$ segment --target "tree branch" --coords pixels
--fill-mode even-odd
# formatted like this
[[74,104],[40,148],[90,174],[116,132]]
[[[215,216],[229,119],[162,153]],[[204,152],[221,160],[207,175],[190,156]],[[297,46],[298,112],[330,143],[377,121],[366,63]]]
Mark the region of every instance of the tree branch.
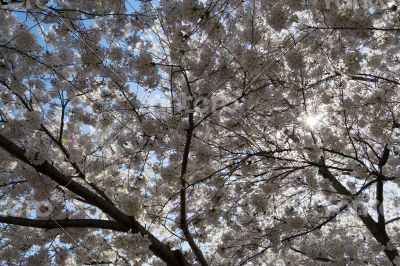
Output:
[[94,219],[72,219],[50,220],[40,220],[24,218],[8,216],[0,216],[0,223],[10,224],[15,225],[27,227],[49,229],[54,229],[62,227],[63,228],[91,228],[106,229],[123,232],[129,232],[130,228],[115,221],[100,220]]
[[[188,129],[186,131],[186,139],[182,158],[180,179],[181,183],[180,196],[180,227],[184,234],[185,238],[189,244],[200,264],[204,266],[209,266],[202,252],[195,242],[193,237],[190,232],[187,221],[186,206],[186,182],[185,177],[187,170],[187,166],[189,158],[190,149],[191,141],[193,136],[194,126],[194,121],[193,114],[194,110],[193,101],[190,101],[190,112],[188,117],[189,121]],[[186,74],[182,69],[182,73],[185,79],[189,93],[193,96],[190,87],[190,83]]]
[[167,245],[161,242],[141,225],[134,217],[128,216],[119,210],[118,208],[107,201],[87,188],[76,182],[62,173],[47,161],[39,165],[35,165],[28,160],[25,155],[25,150],[24,150],[0,134],[0,147],[16,158],[35,168],[40,173],[44,174],[60,185],[66,188],[80,197],[84,199],[89,203],[97,207],[121,224],[130,228],[133,233],[140,233],[145,236],[148,236],[151,242],[150,249],[153,253],[169,265],[190,265],[179,250],[172,251]]
[[295,248],[291,247],[290,249],[298,253],[308,257],[314,260],[320,261],[323,262],[335,262],[331,259],[322,257],[314,257],[314,258],[309,256],[305,253],[300,250],[299,250]]
[[386,224],[389,224],[398,220],[400,220],[400,217],[396,217],[396,218],[391,219],[386,222]]
[[369,27],[364,28],[356,27],[320,27],[312,26],[308,26],[306,27],[310,29],[327,30],[364,30],[381,31],[400,31],[400,28],[387,28]]
[[[357,215],[370,232],[379,243],[385,247],[384,251],[389,260],[393,263],[394,259],[400,255],[396,249],[393,250],[388,248],[387,245],[389,243],[390,239],[386,231],[384,226],[380,228],[378,225],[368,213],[364,214]],[[319,173],[326,179],[330,181],[332,185],[338,193],[347,196],[352,196],[352,194],[337,180],[335,176],[333,176],[325,164],[323,158],[321,158],[319,169]]]

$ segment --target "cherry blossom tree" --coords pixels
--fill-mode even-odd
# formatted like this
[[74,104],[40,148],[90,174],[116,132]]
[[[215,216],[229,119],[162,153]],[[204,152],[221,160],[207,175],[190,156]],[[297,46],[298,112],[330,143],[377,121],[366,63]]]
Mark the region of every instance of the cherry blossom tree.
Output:
[[0,265],[373,265],[400,265],[400,189],[400,79],[400,13],[395,1],[326,1],[280,0],[276,1],[244,0],[77,1],[73,0],[43,1],[1,1],[0,34]]

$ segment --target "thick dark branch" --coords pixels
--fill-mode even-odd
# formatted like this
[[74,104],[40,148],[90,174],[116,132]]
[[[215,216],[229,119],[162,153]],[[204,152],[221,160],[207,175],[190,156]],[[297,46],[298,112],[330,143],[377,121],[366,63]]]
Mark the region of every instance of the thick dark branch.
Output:
[[114,263],[110,261],[98,261],[100,262],[95,261],[91,261],[91,262],[84,263],[84,265],[104,265],[104,264],[108,265]]
[[[71,164],[76,171],[79,177],[80,177],[88,183],[91,187],[93,189],[100,195],[110,203],[114,206],[114,204],[110,198],[96,185],[92,183],[87,181],[85,173],[81,170],[79,166],[76,162],[72,162],[70,161]],[[57,140],[46,127],[42,124],[41,127],[48,137],[59,147],[66,157],[68,159],[70,159],[70,155],[68,151],[65,147],[62,142],[62,140]],[[61,135],[62,130],[60,130],[60,136],[62,139],[62,133]]]
[[[389,243],[390,239],[386,231],[384,225],[382,229],[382,227],[378,226],[378,223],[374,221],[372,217],[368,213],[364,214],[357,215],[370,232],[379,243],[385,247],[384,251],[389,260],[393,263],[394,259],[400,255],[396,249],[393,250],[388,248],[387,245]],[[324,178],[330,181],[332,185],[338,193],[347,196],[352,196],[352,194],[348,191],[346,187],[343,186],[329,170],[326,166],[324,161],[322,158],[320,162],[319,172]]]
[[324,221],[315,226],[311,229],[304,232],[293,235],[282,239],[282,242],[289,241],[300,236],[302,236],[310,233],[314,231],[318,230],[333,220],[342,212],[349,206],[346,204],[339,209],[339,211],[333,214]]
[[258,257],[264,253],[270,248],[272,247],[270,246],[266,246],[268,247],[265,247],[260,251],[253,255],[247,258],[241,262],[240,261],[239,266],[245,265],[249,262],[257,257]]
[[378,219],[378,224],[379,230],[385,230],[385,220],[383,204],[383,198],[384,200],[383,194],[383,190],[384,184],[382,179],[380,178],[378,178],[376,189],[376,196],[377,204],[376,208]]
[[22,3],[25,1],[23,0],[2,0],[0,1],[1,5],[5,6],[3,5],[6,5],[16,3]]
[[352,80],[364,81],[369,82],[376,82],[379,81],[375,78],[362,77],[354,76],[350,76]]
[[386,222],[386,224],[389,224],[396,221],[400,220],[400,217],[396,217],[396,218],[391,219]]
[[[186,204],[186,183],[185,176],[187,171],[187,167],[189,159],[190,148],[193,135],[194,127],[194,121],[193,114],[194,113],[190,112],[188,117],[189,121],[188,129],[186,131],[186,139],[182,159],[180,180],[181,184],[180,195],[180,227],[186,239],[198,260],[203,266],[207,266],[208,264],[202,252],[195,242],[193,237],[190,232],[187,221]],[[193,97],[190,87],[190,83],[186,74],[182,69],[182,73],[185,79],[189,93]],[[190,103],[190,110],[194,111],[193,100]]]
[[[312,258],[310,256],[311,259],[324,262],[335,262],[331,259],[322,257],[318,257]],[[302,252],[302,251],[292,247],[290,249],[296,252],[305,256],[309,257],[306,253]]]
[[100,220],[94,219],[77,219],[47,220],[39,220],[8,216],[0,216],[0,223],[9,224],[28,227],[36,228],[51,229],[63,228],[91,228],[106,229],[123,232],[129,232],[130,228],[115,221]]
[[400,85],[400,82],[399,82],[395,80],[390,79],[383,77],[371,74],[363,73],[357,73],[357,75],[362,76],[373,78],[375,81],[375,79],[380,80],[384,80],[384,81],[398,85]]
[[383,191],[384,187],[384,184],[382,176],[382,171],[384,166],[387,162],[390,154],[390,149],[389,149],[386,144],[385,147],[382,153],[382,155],[379,159],[379,166],[378,164],[379,170],[379,174],[376,189],[377,208],[378,224],[379,230],[385,230],[385,224],[384,207],[383,203],[384,199]]
[[185,259],[179,250],[172,251],[169,247],[161,242],[153,235],[148,231],[133,217],[126,215],[109,202],[87,188],[62,173],[47,161],[39,165],[34,165],[26,158],[24,150],[0,134],[0,147],[16,158],[35,168],[38,172],[47,176],[60,185],[66,188],[75,194],[84,199],[89,203],[97,207],[121,224],[125,225],[131,229],[132,233],[140,233],[143,235],[148,236],[151,242],[150,249],[153,253],[164,261],[169,265],[190,265]]
[[381,171],[384,165],[385,166],[388,160],[390,154],[390,150],[387,146],[386,144],[383,152],[382,155],[379,160],[379,167]]
[[361,30],[380,31],[400,31],[400,28],[387,28],[369,27],[362,28],[358,27],[320,27],[312,26],[308,26],[306,27],[310,29],[327,30]]
[[26,180],[22,180],[20,181],[15,181],[7,183],[1,184],[0,183],[0,187],[4,187],[11,186],[23,183],[26,183]]

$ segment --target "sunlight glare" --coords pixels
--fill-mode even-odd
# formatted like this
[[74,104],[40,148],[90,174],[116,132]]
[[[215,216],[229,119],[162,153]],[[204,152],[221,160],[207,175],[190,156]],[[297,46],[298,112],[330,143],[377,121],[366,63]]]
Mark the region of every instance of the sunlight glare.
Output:
[[318,115],[312,114],[310,114],[304,117],[304,122],[306,126],[310,128],[314,128],[320,121],[320,116]]

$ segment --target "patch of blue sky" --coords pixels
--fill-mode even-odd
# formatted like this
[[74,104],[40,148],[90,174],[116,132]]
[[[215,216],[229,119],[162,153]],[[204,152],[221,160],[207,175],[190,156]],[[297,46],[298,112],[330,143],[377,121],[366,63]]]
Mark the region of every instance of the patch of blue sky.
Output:
[[[25,10],[21,9],[21,11],[15,13],[19,20],[27,26],[30,32],[36,36],[38,44],[45,48],[49,52],[54,51],[54,48],[50,46],[46,43],[44,33],[51,30],[50,26],[34,19],[34,18],[28,15]],[[137,96],[140,101],[149,101],[155,104],[162,104],[162,92],[157,90],[150,92],[137,85],[132,83],[131,85],[137,88]],[[49,103],[42,105],[43,110],[50,110],[54,104],[60,106],[61,102],[60,98],[56,98]],[[51,88],[49,81],[55,73],[53,73],[42,75],[43,80],[45,83],[45,90],[49,91]],[[134,13],[135,9],[140,9],[140,1],[134,1],[133,6],[128,4],[127,10]],[[70,211],[74,210],[77,207],[73,200],[66,200],[66,209]],[[82,23],[88,28],[95,23],[95,19],[85,19]],[[93,133],[94,129],[88,125],[83,125],[82,129],[83,133]],[[35,212],[30,212],[28,218],[34,219],[38,217]],[[24,198],[18,198],[17,200],[23,204],[27,202]],[[62,244],[57,239],[55,243],[67,248],[69,246]],[[102,40],[102,45],[108,45],[104,37]],[[36,250],[32,249],[27,254],[35,253]],[[64,122],[66,123],[70,120],[67,115]],[[86,111],[93,114],[93,110],[86,109]],[[18,206],[14,206],[14,211],[18,211]],[[99,219],[99,211],[94,215]],[[154,161],[154,156],[152,155],[150,160]],[[51,5],[55,1],[51,1]],[[19,115],[16,112],[15,115]]]
[[13,13],[19,18],[20,22],[27,26],[29,30],[29,32],[33,33],[36,37],[37,42],[40,46],[45,47],[48,52],[53,51],[53,47],[50,46],[46,43],[44,34],[50,29],[50,25],[47,24],[40,20],[38,20],[31,15],[27,13],[27,10],[25,10],[23,5],[22,7],[18,9],[14,12]]
[[[37,37],[37,42],[49,52],[55,51],[53,46],[47,45],[44,34],[51,30],[51,26],[35,19],[35,18],[30,15],[22,8],[15,13],[19,20],[28,27],[29,31]],[[148,90],[140,86],[134,82],[129,82],[129,86],[131,90],[136,90],[136,94],[138,99],[142,104],[166,107],[170,105],[168,98],[162,91],[158,89]],[[126,7],[127,13],[134,13],[140,11],[142,5],[141,1],[126,1]],[[51,87],[49,80],[53,77],[54,73],[49,73],[41,76],[46,85],[44,90],[51,91]],[[42,105],[43,110],[49,110],[54,105],[61,105],[61,99],[56,98],[49,103]],[[91,27],[95,23],[95,19],[88,18],[82,21],[83,25],[87,28]],[[94,133],[95,129],[88,125],[82,125],[82,132],[87,134]],[[110,44],[102,37],[101,45],[109,48]],[[156,162],[154,155],[151,155],[149,159],[152,163]],[[72,209],[72,202],[68,202],[67,209]],[[152,5],[158,5],[160,1],[152,1]],[[94,114],[92,110],[85,108],[86,112]],[[67,123],[70,119],[66,115],[64,122]],[[56,2],[50,1],[49,5],[54,6]],[[136,50],[133,55],[137,55]],[[126,45],[121,43],[117,45]],[[147,38],[146,36],[142,36],[143,38]],[[30,218],[35,218],[34,215]],[[155,35],[150,37],[156,37]],[[111,63],[110,61],[105,63]]]
[[[126,0],[125,3],[125,7],[128,13],[130,13],[130,14],[141,10],[141,7],[144,1],[142,0]],[[148,1],[154,6],[158,6],[160,2],[157,0],[152,0],[154,1]]]
[[125,7],[127,11],[128,14],[132,14],[140,10],[141,6],[141,1],[137,0],[126,0],[125,3]]
[[155,107],[157,106],[162,107],[170,107],[170,100],[164,93],[164,92],[159,89],[147,90],[140,86],[137,86],[136,93],[137,96],[139,101],[144,105],[149,105]]

